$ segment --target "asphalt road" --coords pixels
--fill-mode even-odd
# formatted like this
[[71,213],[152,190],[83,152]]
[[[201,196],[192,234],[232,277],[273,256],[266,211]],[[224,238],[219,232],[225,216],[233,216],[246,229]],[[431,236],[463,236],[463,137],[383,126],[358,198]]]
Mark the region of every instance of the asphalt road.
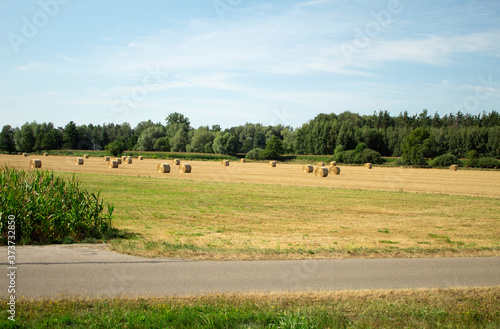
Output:
[[61,245],[35,247],[29,246],[15,247],[15,268],[10,270],[7,261],[7,247],[1,247],[3,275],[0,275],[0,297],[9,297],[8,288],[12,278],[9,273],[15,271],[16,297],[35,298],[47,297],[56,298],[73,296],[82,297],[125,296],[158,296],[234,292],[260,293],[275,292],[364,290],[385,289],[471,287],[500,286],[500,257],[384,259],[277,261],[240,261],[200,262],[171,259],[152,259],[123,255],[109,251],[98,245]]

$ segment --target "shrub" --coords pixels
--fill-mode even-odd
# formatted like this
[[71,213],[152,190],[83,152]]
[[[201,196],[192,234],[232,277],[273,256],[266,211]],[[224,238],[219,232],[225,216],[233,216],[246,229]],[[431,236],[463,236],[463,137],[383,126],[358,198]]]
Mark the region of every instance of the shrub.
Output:
[[345,151],[345,149],[343,145],[339,145],[335,148],[334,153],[335,154]]
[[467,160],[465,161],[465,165],[469,167],[478,167],[478,153],[476,150],[472,150],[468,152],[467,156]]
[[365,148],[356,158],[357,162],[355,163],[367,163],[380,164],[384,162],[382,158],[380,153],[368,148]]
[[461,164],[461,162],[455,155],[451,154],[445,154],[435,158],[435,159],[430,162],[431,167],[448,167],[453,164]]
[[124,143],[119,140],[115,140],[107,145],[105,148],[106,151],[110,154],[116,157],[121,155],[125,150],[126,148],[124,144]]
[[338,163],[354,163],[355,156],[356,154],[354,150],[351,150],[347,151],[342,151],[334,154],[334,160],[335,161]]
[[477,161],[477,166],[481,168],[493,168],[500,167],[500,163],[496,158],[490,157],[486,157],[482,158],[479,158]]
[[113,207],[108,204],[106,212],[103,200],[99,200],[99,193],[91,193],[79,187],[79,183],[75,178],[64,180],[56,176],[51,172],[38,170],[28,172],[5,167],[0,169],[0,223],[1,231],[0,240],[5,244],[7,240],[7,224],[11,215],[15,217],[16,238],[21,244],[40,243],[61,243],[65,241],[80,241],[87,238],[101,239],[111,228],[111,220]]
[[260,148],[255,148],[247,153],[245,158],[251,160],[264,160],[264,150]]
[[361,153],[366,149],[368,148],[366,143],[360,143],[356,146],[355,151],[357,153]]
[[359,164],[365,163],[369,162],[375,164],[380,164],[384,162],[379,153],[369,148],[365,148],[362,152],[356,152],[356,150],[343,151],[335,154],[333,158],[336,162],[340,163]]

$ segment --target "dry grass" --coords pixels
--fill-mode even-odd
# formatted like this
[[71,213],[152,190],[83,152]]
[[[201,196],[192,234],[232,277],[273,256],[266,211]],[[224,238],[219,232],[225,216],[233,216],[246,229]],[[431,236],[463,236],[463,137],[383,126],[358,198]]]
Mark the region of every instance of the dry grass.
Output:
[[[334,177],[329,177],[323,180],[317,180],[311,175],[303,175],[301,169],[303,164],[283,164],[271,170],[266,163],[249,162],[244,164],[238,162],[222,171],[219,162],[205,161],[193,161],[192,165],[196,168],[189,177],[180,175],[174,170],[175,178],[202,181],[214,181],[296,186],[314,186],[336,188],[395,191],[472,196],[499,197],[500,185],[500,170],[461,170],[454,172],[444,169],[423,169],[401,168],[375,167],[369,171],[360,166],[341,166],[341,174]],[[88,173],[110,173],[106,170],[107,163],[94,157],[85,161],[85,166],[78,167],[74,165],[74,158],[61,156],[52,156],[45,159],[43,163],[44,169],[65,172]],[[123,166],[115,173],[124,176],[162,177],[154,171],[159,160],[145,159],[130,166]],[[29,165],[20,155],[0,155],[0,163],[9,165],[16,168],[29,169]]]
[[[101,159],[89,158],[82,167],[73,165],[74,158],[53,156],[44,159],[44,169],[74,173],[81,177],[83,186],[96,190],[101,189],[103,197],[115,205],[114,226],[140,234],[139,239],[113,243],[113,248],[121,252],[149,256],[169,256],[199,259],[290,259],[364,257],[449,256],[498,255],[500,237],[498,227],[500,216],[500,171],[455,171],[432,169],[374,168],[368,171],[362,167],[343,166],[341,175],[319,179],[301,172],[302,165],[282,165],[270,169],[266,163],[236,163],[223,169],[219,162],[194,162],[195,171],[187,176],[175,170],[169,175],[162,175],[155,170],[157,160],[145,160],[110,171]],[[29,164],[20,156],[0,155],[0,161],[16,168],[29,169]]]
[[253,259],[305,259],[362,257],[367,258],[421,256],[425,257],[498,255],[500,237],[498,227],[500,204],[499,199],[426,194],[270,185],[197,181],[191,180],[95,175],[80,175],[83,185],[93,189],[102,189],[102,196],[115,205],[115,226],[141,235],[135,240],[113,242],[113,248],[120,252],[151,257],[159,256],[188,258],[204,260]]

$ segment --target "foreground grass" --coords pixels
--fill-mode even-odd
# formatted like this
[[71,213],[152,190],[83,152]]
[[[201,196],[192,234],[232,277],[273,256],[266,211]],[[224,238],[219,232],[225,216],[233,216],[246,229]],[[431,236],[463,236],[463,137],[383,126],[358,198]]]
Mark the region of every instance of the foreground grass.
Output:
[[197,259],[287,259],[363,257],[481,256],[498,255],[500,250],[500,232],[498,228],[500,217],[500,199],[491,198],[328,188],[217,182],[92,174],[79,174],[81,185],[91,190],[102,190],[101,195],[115,206],[113,226],[137,234],[135,239],[109,241],[113,249],[119,252],[150,257],[179,257]]
[[0,321],[1,328],[500,328],[500,287],[490,288],[427,290],[406,290],[367,292],[315,293],[293,294],[247,295],[217,295],[182,297],[152,298],[134,298],[86,300],[76,299],[20,301],[17,305],[16,322],[9,321],[4,313]]

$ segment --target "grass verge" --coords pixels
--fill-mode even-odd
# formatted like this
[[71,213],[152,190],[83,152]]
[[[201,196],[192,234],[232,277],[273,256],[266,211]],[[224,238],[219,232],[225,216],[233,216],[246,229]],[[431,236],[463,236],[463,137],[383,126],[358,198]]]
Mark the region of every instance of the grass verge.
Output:
[[[82,299],[68,298],[57,300],[18,300],[16,322],[11,322],[4,314],[0,321],[1,328],[263,328],[498,328],[500,324],[500,311],[498,307],[500,300],[500,287],[486,288],[423,290],[395,290],[389,291],[321,293],[292,293],[288,294],[244,295],[228,294],[181,297],[147,298]],[[7,303],[3,299],[2,306]]]

